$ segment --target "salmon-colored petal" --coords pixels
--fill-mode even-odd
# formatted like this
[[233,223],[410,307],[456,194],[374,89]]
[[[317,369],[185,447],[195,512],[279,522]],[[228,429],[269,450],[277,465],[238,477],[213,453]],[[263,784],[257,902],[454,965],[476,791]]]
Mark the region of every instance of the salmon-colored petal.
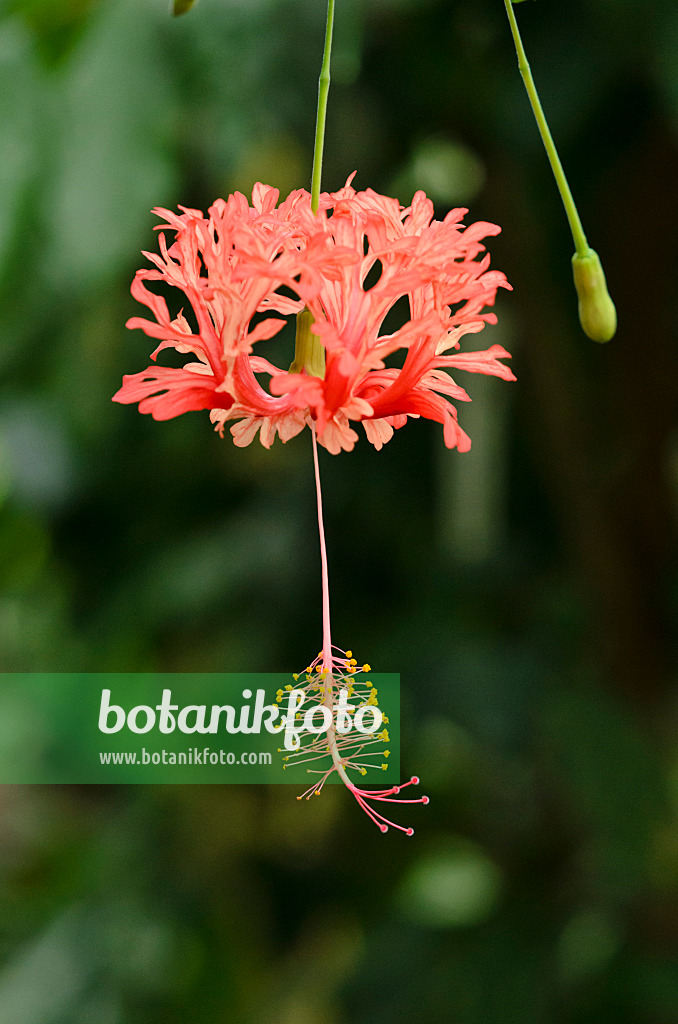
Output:
[[[368,440],[379,449],[411,417],[426,417],[443,425],[445,445],[466,451],[471,442],[458,424],[454,402],[470,399],[448,372],[461,370],[514,380],[506,351],[496,344],[481,352],[460,352],[462,340],[497,321],[492,309],[499,288],[511,289],[503,273],[491,269],[484,243],[501,229],[490,222],[463,223],[467,210],[450,210],[441,222],[435,219],[433,205],[424,192],[417,192],[406,209],[395,198],[353,188],[352,176],[340,191],[322,194],[315,213],[307,190],[296,190],[280,203],[277,189],[257,182],[250,200],[240,192],[214,202],[207,212],[181,207],[178,212],[157,208],[161,221],[157,252],[145,254],[151,265],[135,275],[131,294],[149,309],[153,318],[133,317],[127,323],[159,341],[153,359],[170,347],[191,361],[182,370],[158,366],[127,377],[115,400],[139,403],[140,410],[165,419],[191,409],[208,409],[219,432],[230,422],[235,444],[249,444],[256,435],[267,448],[277,436],[285,441],[314,422],[318,440],[331,452],[351,449],[358,438],[350,423],[364,422]],[[258,345],[277,335],[288,318],[306,307],[313,314],[312,335],[326,352],[323,378],[280,369],[255,352]],[[180,297],[174,302],[147,287],[161,281]],[[279,313],[253,323],[255,314]],[[188,314],[169,312],[172,305]]]

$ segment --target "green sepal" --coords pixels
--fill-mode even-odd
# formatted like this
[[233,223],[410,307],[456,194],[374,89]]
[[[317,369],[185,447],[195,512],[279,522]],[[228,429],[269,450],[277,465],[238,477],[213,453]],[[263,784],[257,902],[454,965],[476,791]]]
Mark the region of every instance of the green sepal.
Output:
[[309,376],[315,376],[323,379],[325,374],[325,351],[317,335],[311,332],[311,327],[313,323],[313,317],[311,312],[306,308],[297,315],[296,328],[295,357],[289,369],[289,373],[301,373],[305,371]]

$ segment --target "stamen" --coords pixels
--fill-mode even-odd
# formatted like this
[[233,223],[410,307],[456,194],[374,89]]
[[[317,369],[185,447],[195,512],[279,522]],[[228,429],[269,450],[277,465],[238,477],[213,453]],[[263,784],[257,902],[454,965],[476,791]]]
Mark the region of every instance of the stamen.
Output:
[[[357,660],[336,646],[326,642],[323,649],[307,668],[305,682],[295,688],[304,692],[305,698],[296,714],[296,720],[302,718],[304,709],[326,707],[331,711],[332,721],[326,732],[319,734],[301,734],[299,748],[285,755],[285,766],[307,764],[331,758],[330,768],[324,769],[307,767],[306,772],[321,775],[298,799],[307,799],[319,793],[335,770],[368,818],[384,833],[391,827],[410,835],[415,834],[411,826],[403,826],[389,818],[373,805],[377,803],[412,804],[429,804],[429,796],[409,797],[400,795],[406,787],[420,784],[416,775],[402,784],[374,789],[366,789],[356,785],[349,777],[348,772],[356,772],[363,776],[370,770],[388,769],[388,763],[374,763],[374,747],[390,742],[388,730],[384,729],[373,735],[336,732],[336,721],[339,693],[345,689],[351,696],[352,708],[370,706],[378,708],[378,691],[369,680],[364,681],[356,677],[368,669],[365,665],[359,666]],[[381,750],[382,757],[387,758],[391,751]]]

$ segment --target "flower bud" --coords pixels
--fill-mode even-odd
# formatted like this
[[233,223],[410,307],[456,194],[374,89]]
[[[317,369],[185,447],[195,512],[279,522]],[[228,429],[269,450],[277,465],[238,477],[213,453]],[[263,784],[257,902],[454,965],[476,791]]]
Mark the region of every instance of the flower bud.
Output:
[[587,336],[592,340],[603,343],[611,340],[616,332],[617,320],[616,310],[607,290],[605,277],[599,257],[594,250],[590,249],[583,257],[576,253],[572,259],[574,281],[579,300],[579,317],[582,328]]
[[173,0],[172,7],[172,14],[175,16],[179,16],[185,14],[193,7],[196,0]]

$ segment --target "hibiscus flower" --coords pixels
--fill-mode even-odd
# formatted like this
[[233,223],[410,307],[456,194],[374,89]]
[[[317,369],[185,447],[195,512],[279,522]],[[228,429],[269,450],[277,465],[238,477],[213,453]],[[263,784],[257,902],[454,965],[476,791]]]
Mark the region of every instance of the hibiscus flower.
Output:
[[[491,270],[482,240],[499,232],[497,225],[481,222],[463,226],[464,209],[454,209],[441,221],[434,220],[432,202],[419,191],[408,208],[371,190],[356,192],[349,181],[341,191],[321,195],[317,214],[312,213],[310,193],[299,189],[278,205],[278,190],[257,184],[250,203],[240,192],[215,202],[205,218],[200,211],[182,208],[180,215],[164,209],[154,210],[162,219],[159,253],[144,253],[154,267],[137,271],[131,293],[151,310],[154,320],[134,316],[127,324],[161,341],[151,359],[168,347],[192,358],[181,368],[152,365],[143,372],[125,376],[114,401],[139,404],[139,410],[163,421],[190,410],[207,409],[220,434],[228,423],[236,446],[248,445],[257,434],[267,448],[278,435],[285,442],[312,424],[319,442],[332,453],[352,449],[358,436],[352,425],[362,421],[368,439],[378,450],[409,417],[424,417],[442,424],[446,447],[467,451],[471,442],[458,423],[455,402],[470,400],[449,372],[459,370],[515,379],[504,360],[510,356],[499,344],[478,352],[459,352],[461,339],[497,321],[490,308],[500,287],[511,288],[502,272]],[[274,337],[293,314],[297,317],[296,358],[288,370],[254,354],[255,343]],[[193,328],[183,310],[172,319],[165,299],[147,287],[147,282],[163,282],[182,291],[192,312]],[[400,325],[386,333],[384,325],[390,311]],[[169,248],[163,230],[175,233]]]

